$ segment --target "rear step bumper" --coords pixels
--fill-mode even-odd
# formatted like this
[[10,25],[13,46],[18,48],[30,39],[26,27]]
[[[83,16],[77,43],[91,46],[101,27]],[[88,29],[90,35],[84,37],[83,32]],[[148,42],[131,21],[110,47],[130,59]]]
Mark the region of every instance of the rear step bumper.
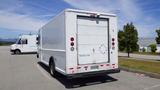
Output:
[[121,72],[120,71],[119,67],[118,69],[105,70],[101,71],[87,72],[83,73],[71,74],[67,75],[67,78],[72,78],[85,77],[98,76],[109,74],[117,73]]

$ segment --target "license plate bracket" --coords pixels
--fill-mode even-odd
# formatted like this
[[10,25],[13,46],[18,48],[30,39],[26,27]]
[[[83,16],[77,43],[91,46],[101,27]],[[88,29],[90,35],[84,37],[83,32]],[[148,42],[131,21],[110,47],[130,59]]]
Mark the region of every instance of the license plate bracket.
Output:
[[92,71],[94,69],[99,69],[99,66],[97,65],[93,65],[95,66],[91,66]]

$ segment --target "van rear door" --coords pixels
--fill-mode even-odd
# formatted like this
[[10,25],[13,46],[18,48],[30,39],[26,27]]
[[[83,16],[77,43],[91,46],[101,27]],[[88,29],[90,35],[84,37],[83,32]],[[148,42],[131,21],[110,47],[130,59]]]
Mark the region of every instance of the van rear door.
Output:
[[77,16],[77,37],[78,43],[77,41],[78,52],[77,50],[78,58],[78,64],[90,64],[103,63],[108,62],[109,56],[109,39],[108,20],[107,18],[103,18],[83,16]]

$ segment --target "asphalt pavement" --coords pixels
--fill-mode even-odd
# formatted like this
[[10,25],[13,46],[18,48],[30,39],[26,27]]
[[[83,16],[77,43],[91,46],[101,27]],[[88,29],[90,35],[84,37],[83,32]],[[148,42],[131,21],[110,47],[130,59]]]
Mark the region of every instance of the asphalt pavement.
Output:
[[122,71],[120,73],[103,76],[99,76],[87,78],[79,78],[70,80],[65,78],[64,76],[59,74],[59,76],[55,78],[51,77],[48,72],[48,67],[40,63],[38,63],[38,59],[37,59],[35,54],[29,54],[15,55],[11,55],[9,51],[9,47],[4,46],[0,46],[0,90],[64,90],[68,89],[83,90],[160,90],[160,79],[151,78],[143,75],[141,74],[134,73]]

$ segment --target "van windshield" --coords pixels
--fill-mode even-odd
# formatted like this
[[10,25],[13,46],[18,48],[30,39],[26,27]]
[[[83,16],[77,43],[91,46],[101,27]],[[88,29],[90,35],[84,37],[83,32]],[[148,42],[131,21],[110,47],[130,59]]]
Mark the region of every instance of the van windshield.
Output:
[[21,44],[21,38],[18,38],[16,42],[16,44]]

